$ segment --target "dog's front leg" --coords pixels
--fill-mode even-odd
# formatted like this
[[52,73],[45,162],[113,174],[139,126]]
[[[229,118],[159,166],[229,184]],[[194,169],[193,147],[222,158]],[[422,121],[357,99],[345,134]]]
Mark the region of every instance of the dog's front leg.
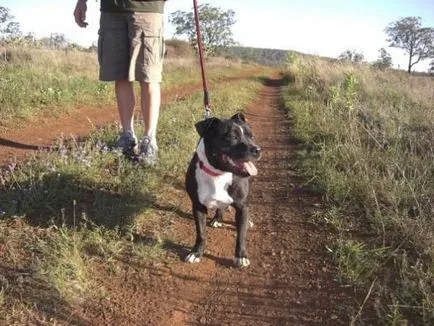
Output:
[[238,205],[234,207],[236,211],[235,217],[236,221],[237,234],[235,254],[235,267],[245,267],[249,266],[250,262],[247,257],[246,240],[248,221],[248,205]]
[[191,263],[195,263],[200,262],[200,258],[202,257],[205,247],[206,237],[206,225],[207,209],[203,204],[197,203],[199,204],[193,204],[193,214],[195,218],[196,230],[196,242],[193,248],[189,254],[184,261]]
[[216,228],[224,226],[223,225],[222,221],[223,215],[223,209],[219,208],[220,209],[217,209],[215,213],[214,218],[210,221],[209,226]]

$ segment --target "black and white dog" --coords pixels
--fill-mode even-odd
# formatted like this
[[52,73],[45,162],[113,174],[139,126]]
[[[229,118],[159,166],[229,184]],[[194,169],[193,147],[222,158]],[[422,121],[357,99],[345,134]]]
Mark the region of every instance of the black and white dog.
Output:
[[257,174],[257,170],[252,161],[259,159],[261,149],[252,141],[252,134],[243,114],[239,113],[227,120],[221,120],[217,118],[212,118],[201,121],[196,124],[196,129],[201,137],[194,155],[190,163],[186,176],[186,188],[192,202],[192,207],[196,225],[196,243],[185,261],[192,263],[199,262],[205,248],[205,230],[208,209],[216,209],[215,215],[210,224],[215,227],[220,226],[224,210],[229,206],[234,207],[237,233],[235,256],[235,266],[244,267],[250,264],[247,256],[246,243],[246,233],[249,220],[248,201],[250,177]]

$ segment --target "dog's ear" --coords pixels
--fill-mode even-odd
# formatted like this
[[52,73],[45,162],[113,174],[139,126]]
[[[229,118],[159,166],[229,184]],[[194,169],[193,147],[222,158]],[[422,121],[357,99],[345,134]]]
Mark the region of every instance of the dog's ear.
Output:
[[217,118],[214,117],[200,121],[195,124],[196,129],[198,133],[201,137],[204,137],[205,133],[220,122],[221,121]]
[[246,121],[246,120],[245,116],[243,112],[238,112],[240,113],[237,113],[231,117],[231,120],[235,120],[236,121],[245,123]]

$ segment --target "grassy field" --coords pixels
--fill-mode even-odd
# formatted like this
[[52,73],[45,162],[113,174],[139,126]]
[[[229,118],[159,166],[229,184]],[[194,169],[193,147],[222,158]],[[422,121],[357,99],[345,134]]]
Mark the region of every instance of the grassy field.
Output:
[[[137,165],[111,149],[119,132],[115,125],[96,131],[83,142],[58,140],[58,149],[46,152],[20,166],[11,166],[0,172],[0,258],[0,324],[57,324],[66,322],[74,308],[85,302],[89,303],[109,294],[94,281],[101,265],[108,267],[112,273],[117,274],[124,263],[134,264],[141,269],[148,263],[163,260],[168,263],[178,256],[165,247],[170,241],[170,226],[178,216],[183,196],[183,177],[198,138],[193,124],[202,118],[203,112],[190,108],[200,106],[203,92],[198,92],[190,96],[167,104],[162,109],[158,138],[160,150],[160,164],[155,168],[145,168]],[[260,81],[253,78],[213,89],[215,115],[228,117],[235,112],[242,109],[250,102],[261,85]]]
[[[46,116],[55,116],[83,106],[103,107],[115,105],[113,83],[106,83],[98,81],[98,66],[96,53],[74,51],[20,48],[0,48],[0,130],[19,124],[23,125],[29,119],[42,114]],[[200,67],[195,56],[179,57],[175,52],[173,56],[166,59],[162,86],[164,90],[187,84],[200,82]],[[208,73],[207,77],[211,81],[225,77],[238,75],[243,72],[250,69],[257,69],[254,65],[242,64],[238,62],[216,58],[211,60],[207,63]]]
[[[312,217],[318,226],[334,228],[339,238],[327,248],[335,258],[341,272],[338,277],[344,285],[351,284],[362,299],[353,318],[354,324],[431,325],[434,319],[434,78],[410,75],[403,72],[375,70],[367,66],[328,61],[318,58],[293,55],[287,68],[287,78],[292,82],[284,89],[283,98],[298,141],[299,172],[308,187],[324,196],[328,209],[319,211]],[[202,112],[190,109],[202,106],[202,91],[163,106],[158,137],[162,163],[156,168],[141,168],[111,149],[119,132],[117,125],[94,131],[85,141],[59,139],[55,151],[45,152],[21,165],[12,164],[0,172],[0,324],[65,324],[75,306],[109,295],[95,280],[98,267],[107,266],[112,274],[120,273],[124,262],[142,267],[151,262],[169,262],[179,258],[169,250],[171,225],[181,211],[183,175],[198,138],[192,125],[202,117]],[[16,49],[0,49],[0,131],[19,125],[39,115],[58,115],[83,106],[114,106],[113,85],[97,81],[97,55],[83,52]],[[250,79],[212,88],[216,116],[227,116],[245,107],[261,86],[260,80]],[[196,58],[175,55],[166,60],[163,90],[201,82]],[[207,64],[209,80],[238,75],[249,69],[268,69],[221,59],[213,59]]]
[[361,302],[359,313],[354,318],[354,323],[363,325],[364,315],[377,316],[375,323],[394,325],[432,325],[434,321],[434,96],[434,77],[411,76],[404,72],[376,70],[368,66],[336,62],[332,63],[318,58],[305,58],[301,56],[294,56],[288,68],[288,78],[295,81],[285,89],[284,99],[289,115],[293,121],[296,136],[299,142],[299,169],[311,188],[323,194],[328,204],[328,211],[319,211],[314,217],[317,223],[333,226],[338,232],[340,239],[328,249],[335,255],[345,281],[355,285],[366,301]]

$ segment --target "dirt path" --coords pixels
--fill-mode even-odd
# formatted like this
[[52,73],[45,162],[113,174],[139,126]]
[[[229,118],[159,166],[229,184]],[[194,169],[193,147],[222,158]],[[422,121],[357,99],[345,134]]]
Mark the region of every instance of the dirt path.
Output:
[[263,157],[258,164],[259,175],[253,182],[251,212],[255,225],[248,233],[248,249],[251,266],[241,270],[232,268],[235,238],[233,213],[225,214],[225,227],[218,229],[207,228],[207,253],[200,264],[188,264],[181,262],[194,242],[194,223],[190,215],[190,205],[183,190],[179,189],[179,198],[182,210],[174,224],[173,243],[167,244],[167,250],[179,258],[172,264],[159,264],[145,269],[126,262],[124,273],[108,276],[105,268],[101,268],[99,281],[113,295],[77,314],[94,325],[324,325],[348,325],[345,307],[351,299],[335,280],[336,272],[325,249],[331,234],[311,222],[312,207],[319,200],[298,187],[292,172],[295,149],[289,132],[290,124],[280,107],[280,96],[281,80],[269,80],[253,103],[248,108],[248,119],[254,130],[256,141],[263,149]]
[[[0,132],[0,167],[8,164],[14,160],[21,161],[27,154],[37,151],[41,148],[48,148],[56,138],[63,136],[68,137],[74,136],[75,137],[87,136],[95,127],[101,127],[119,120],[116,108],[102,108],[86,107],[76,110],[69,114],[65,114],[58,117],[39,117],[29,122],[25,128],[21,128],[4,132]],[[197,83],[179,86],[162,92],[162,105],[178,98],[190,95],[191,93],[202,89],[202,83]],[[253,77],[262,73],[259,68],[256,70],[247,70],[242,74],[236,76],[216,78],[209,84],[230,82]]]

